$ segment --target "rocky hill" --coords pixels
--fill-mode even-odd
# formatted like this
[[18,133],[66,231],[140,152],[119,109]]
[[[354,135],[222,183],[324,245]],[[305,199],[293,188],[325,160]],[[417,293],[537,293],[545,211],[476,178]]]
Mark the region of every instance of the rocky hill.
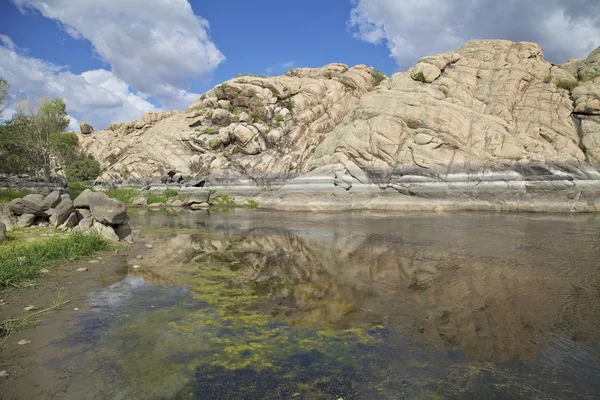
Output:
[[409,72],[397,73],[381,82],[374,70],[362,65],[351,67],[335,63],[318,69],[294,69],[279,77],[241,76],[218,85],[203,95],[184,112],[148,113],[140,120],[127,123],[113,123],[108,130],[82,135],[82,146],[99,159],[105,170],[103,179],[148,178],[173,170],[186,175],[204,174],[216,180],[228,177],[230,186],[235,180],[280,182],[280,200],[304,184],[304,191],[327,191],[347,203],[346,194],[393,194],[421,198],[467,197],[471,199],[497,199],[516,201],[537,197],[539,193],[560,193],[560,199],[586,200],[593,211],[600,191],[600,59],[600,47],[584,60],[571,60],[562,66],[545,62],[542,49],[535,43],[495,40],[480,40],[467,43],[455,52],[423,57]]

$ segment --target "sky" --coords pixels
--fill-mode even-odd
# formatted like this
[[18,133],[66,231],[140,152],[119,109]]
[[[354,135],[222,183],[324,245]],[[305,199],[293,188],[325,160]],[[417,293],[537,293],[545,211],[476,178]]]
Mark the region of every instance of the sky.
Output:
[[138,120],[145,112],[185,108],[203,93],[219,83],[241,74],[281,75],[293,67],[319,67],[338,61],[348,65],[366,64],[389,74],[410,69],[421,56],[455,50],[470,39],[503,39],[538,42],[542,47],[547,61],[562,63],[572,58],[583,58],[600,45],[600,0],[320,0],[286,1],[262,0],[0,0],[0,73],[11,85],[11,105],[3,118],[10,118],[19,100],[38,97],[41,93],[65,100],[74,130],[82,120],[101,130],[114,121]]

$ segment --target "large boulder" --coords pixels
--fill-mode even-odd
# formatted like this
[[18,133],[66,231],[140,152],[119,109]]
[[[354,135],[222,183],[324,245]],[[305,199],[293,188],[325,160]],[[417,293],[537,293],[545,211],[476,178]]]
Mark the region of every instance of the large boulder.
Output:
[[17,226],[21,228],[29,227],[30,226],[34,223],[36,216],[32,214],[23,214],[17,218]]
[[12,231],[14,227],[16,224],[16,220],[12,212],[9,210],[8,205],[1,205],[0,203],[0,222],[3,223],[8,231]]
[[5,224],[1,222],[0,223],[0,242],[4,240],[6,238],[7,228]]
[[124,204],[120,200],[109,198],[105,193],[91,193],[87,195],[88,202],[92,217],[100,223],[111,225],[118,225],[127,222],[128,219],[127,210]]
[[78,209],[82,208],[85,209],[89,209],[90,207],[89,200],[89,196],[94,193],[89,189],[85,189],[73,202],[73,206]]
[[65,223],[69,218],[71,214],[75,212],[73,205],[73,203],[70,199],[66,199],[61,201],[59,205],[55,208],[55,212],[50,218],[51,223],[56,227],[57,227]]
[[15,215],[19,216],[25,214],[31,214],[35,216],[45,217],[45,211],[42,207],[42,203],[44,199],[43,196],[28,195],[23,198],[19,199],[15,199],[8,203],[8,209]]
[[197,205],[204,204],[208,205],[210,200],[210,192],[208,191],[200,191],[202,192],[197,192],[190,195],[184,200],[183,205],[183,206],[187,206],[190,207],[194,205]]
[[119,238],[115,232],[114,228],[103,224],[98,221],[94,220],[92,227],[99,235],[105,238],[110,241],[118,242]]
[[120,240],[130,240],[132,236],[132,230],[129,223],[127,221],[126,223],[118,225],[114,228],[115,232],[119,239]]
[[60,204],[61,200],[61,195],[60,191],[53,191],[44,198],[41,204],[41,206],[43,210],[47,210],[53,208],[54,208]]
[[94,128],[90,125],[83,121],[81,122],[80,123],[80,132],[85,135],[88,135],[94,132]]

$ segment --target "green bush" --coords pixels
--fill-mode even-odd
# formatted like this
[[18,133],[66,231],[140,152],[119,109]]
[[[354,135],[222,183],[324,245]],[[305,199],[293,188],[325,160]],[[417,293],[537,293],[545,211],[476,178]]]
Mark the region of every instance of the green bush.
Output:
[[387,78],[387,77],[381,70],[377,69],[375,70],[374,70],[372,74],[373,82],[374,86],[378,86],[381,82]]
[[569,91],[571,91],[576,87],[578,86],[578,82],[576,80],[570,79],[558,79],[554,81],[555,85],[559,88],[565,89]]
[[74,260],[92,256],[99,252],[109,250],[111,246],[107,240],[97,235],[91,235],[73,234],[66,236],[26,241],[21,238],[14,232],[9,232],[7,239],[0,244],[0,288],[11,286],[16,286],[35,277],[42,268],[48,267],[56,263]]
[[31,192],[26,190],[18,189],[0,189],[0,204],[7,203],[14,199],[19,198],[21,198],[27,195],[33,193]]
[[280,114],[276,114],[275,119],[276,122],[282,122],[284,121],[284,117]]
[[110,189],[104,192],[106,195],[110,197],[118,200],[126,204],[131,204],[133,198],[141,195],[141,191],[136,189],[120,188],[122,189]]
[[71,181],[81,182],[86,181],[93,181],[99,176],[102,171],[99,162],[90,154],[78,156],[75,160],[66,167],[65,172],[68,180]]

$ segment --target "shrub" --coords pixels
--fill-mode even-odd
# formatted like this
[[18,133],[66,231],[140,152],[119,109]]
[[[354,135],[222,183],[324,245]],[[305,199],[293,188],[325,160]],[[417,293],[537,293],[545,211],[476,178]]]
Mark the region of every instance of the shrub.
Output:
[[98,161],[93,156],[88,154],[89,155],[79,155],[71,164],[67,166],[65,172],[68,180],[79,182],[95,180],[100,174],[102,170]]
[[282,100],[281,100],[277,103],[282,107],[286,108],[291,112],[292,112],[295,105],[294,104],[293,100],[290,98]]
[[284,121],[284,117],[280,114],[276,114],[275,119],[276,122],[282,122]]
[[569,91],[571,91],[576,87],[578,86],[578,82],[576,80],[570,79],[558,79],[554,81],[555,85],[559,88],[565,89]]
[[373,82],[374,86],[378,86],[381,82],[387,78],[387,77],[381,70],[377,69],[375,70],[374,70],[372,74]]
[[552,76],[549,72],[548,74],[544,76],[543,81],[543,82],[547,83],[551,83],[552,81]]
[[253,111],[250,115],[253,120],[253,122],[258,122],[260,121],[260,117],[259,117],[258,113],[254,112]]
[[208,128],[204,129],[201,134],[205,134],[212,135],[218,134],[218,131],[217,131],[209,126]]

